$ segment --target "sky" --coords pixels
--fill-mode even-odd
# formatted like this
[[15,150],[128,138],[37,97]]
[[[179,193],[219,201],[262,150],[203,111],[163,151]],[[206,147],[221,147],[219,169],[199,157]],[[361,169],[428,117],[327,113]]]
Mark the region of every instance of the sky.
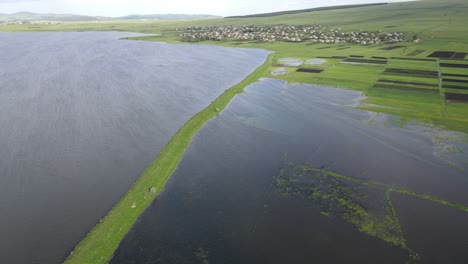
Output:
[[310,8],[324,6],[385,2],[398,2],[403,0],[168,0],[60,0],[0,0],[0,13],[11,13],[23,11],[42,13],[76,14],[98,16],[122,16],[132,14],[165,14],[169,13],[184,14],[209,14],[223,16],[252,14],[268,12],[289,10]]

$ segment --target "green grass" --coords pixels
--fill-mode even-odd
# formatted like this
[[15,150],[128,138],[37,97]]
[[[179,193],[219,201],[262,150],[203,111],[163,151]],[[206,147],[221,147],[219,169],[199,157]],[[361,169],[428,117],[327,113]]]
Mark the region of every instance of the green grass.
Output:
[[434,84],[438,85],[439,84],[439,80],[435,78],[430,78],[418,77],[408,76],[394,75],[390,75],[384,74],[379,77],[382,79],[387,80],[400,81],[413,82],[429,84]]
[[[236,94],[241,93],[245,87],[259,79],[267,69],[272,60],[271,55],[264,64],[258,68],[243,81],[227,90],[206,108],[192,117],[172,138],[146,170],[125,195],[111,210],[106,217],[103,218],[78,245],[65,263],[89,264],[107,263],[110,259],[120,243],[137,219],[146,208],[158,195],[162,190],[166,182],[177,166],[190,142],[192,137],[204,123],[220,112]],[[152,194],[149,190],[153,187],[156,188],[156,192]],[[138,206],[132,210],[131,206],[134,202]]]
[[461,74],[468,75],[468,69],[458,68],[442,67],[441,68],[441,72],[444,74]]
[[388,68],[407,69],[422,70],[433,71],[437,71],[438,69],[438,64],[436,61],[432,62],[428,61],[417,61],[403,60],[391,59],[392,60],[389,60]]

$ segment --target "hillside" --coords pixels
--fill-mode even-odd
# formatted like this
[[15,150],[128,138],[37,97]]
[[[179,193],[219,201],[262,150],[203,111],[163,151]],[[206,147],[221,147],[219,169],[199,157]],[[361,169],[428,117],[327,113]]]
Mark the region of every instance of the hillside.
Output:
[[44,21],[65,22],[76,22],[99,21],[122,20],[177,20],[194,19],[219,18],[218,16],[209,15],[205,14],[153,14],[145,15],[135,14],[126,16],[118,17],[90,16],[79,15],[71,14],[46,14],[27,12],[18,12],[11,14],[0,14],[0,21],[13,22],[19,21],[24,22]]
[[268,17],[284,15],[292,14],[305,13],[322,11],[331,10],[346,9],[364,7],[380,5],[385,5],[388,3],[376,3],[374,4],[370,4],[350,5],[330,6],[314,8],[307,9],[293,10],[276,12],[268,13],[255,14],[240,16],[235,16],[225,17],[228,18],[235,18],[264,17]]
[[11,14],[0,14],[0,21],[65,21],[71,22],[76,21],[97,21],[110,20],[110,18],[103,17],[97,16],[88,16],[69,14],[43,14],[27,12],[18,12]]
[[126,16],[116,18],[122,20],[177,20],[192,19],[215,18],[219,18],[219,16],[215,16],[206,14],[152,14],[146,15],[135,14]]

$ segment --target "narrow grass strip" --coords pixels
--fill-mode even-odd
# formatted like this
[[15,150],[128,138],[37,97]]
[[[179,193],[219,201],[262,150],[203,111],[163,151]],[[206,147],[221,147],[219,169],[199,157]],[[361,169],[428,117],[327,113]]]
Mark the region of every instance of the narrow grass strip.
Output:
[[[445,200],[435,196],[424,194],[419,194],[404,188],[395,188],[393,186],[383,183],[372,181],[364,180],[344,175],[331,171],[327,169],[320,169],[307,166],[299,166],[302,170],[306,171],[310,171],[318,173],[323,173],[331,177],[345,180],[350,181],[355,183],[372,187],[384,189],[385,191],[390,193],[392,192],[420,198],[425,200],[429,200],[443,205],[452,207],[458,209],[462,211],[468,212],[468,206],[453,202]],[[289,161],[288,165],[293,166],[297,166],[293,163]]]
[[109,212],[88,234],[77,246],[64,263],[71,264],[101,264],[108,263],[120,243],[139,217],[163,189],[167,181],[176,168],[190,142],[192,137],[204,123],[219,113],[230,101],[237,94],[243,92],[245,87],[260,79],[260,78],[272,63],[273,55],[271,54],[263,64],[248,76],[243,81],[227,90],[207,107],[195,115],[185,123],[162,150],[151,164],[123,197]]

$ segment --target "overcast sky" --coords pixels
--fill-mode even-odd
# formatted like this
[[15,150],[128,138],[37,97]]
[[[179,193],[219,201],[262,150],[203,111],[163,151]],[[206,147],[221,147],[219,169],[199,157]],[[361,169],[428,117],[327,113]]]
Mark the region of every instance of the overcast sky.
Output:
[[223,16],[248,14],[288,10],[309,8],[323,6],[384,2],[397,2],[403,0],[0,0],[0,13],[12,13],[21,11],[25,11],[43,13],[68,13],[99,16],[121,16],[131,14],[164,14],[168,13],[199,14],[210,14]]

